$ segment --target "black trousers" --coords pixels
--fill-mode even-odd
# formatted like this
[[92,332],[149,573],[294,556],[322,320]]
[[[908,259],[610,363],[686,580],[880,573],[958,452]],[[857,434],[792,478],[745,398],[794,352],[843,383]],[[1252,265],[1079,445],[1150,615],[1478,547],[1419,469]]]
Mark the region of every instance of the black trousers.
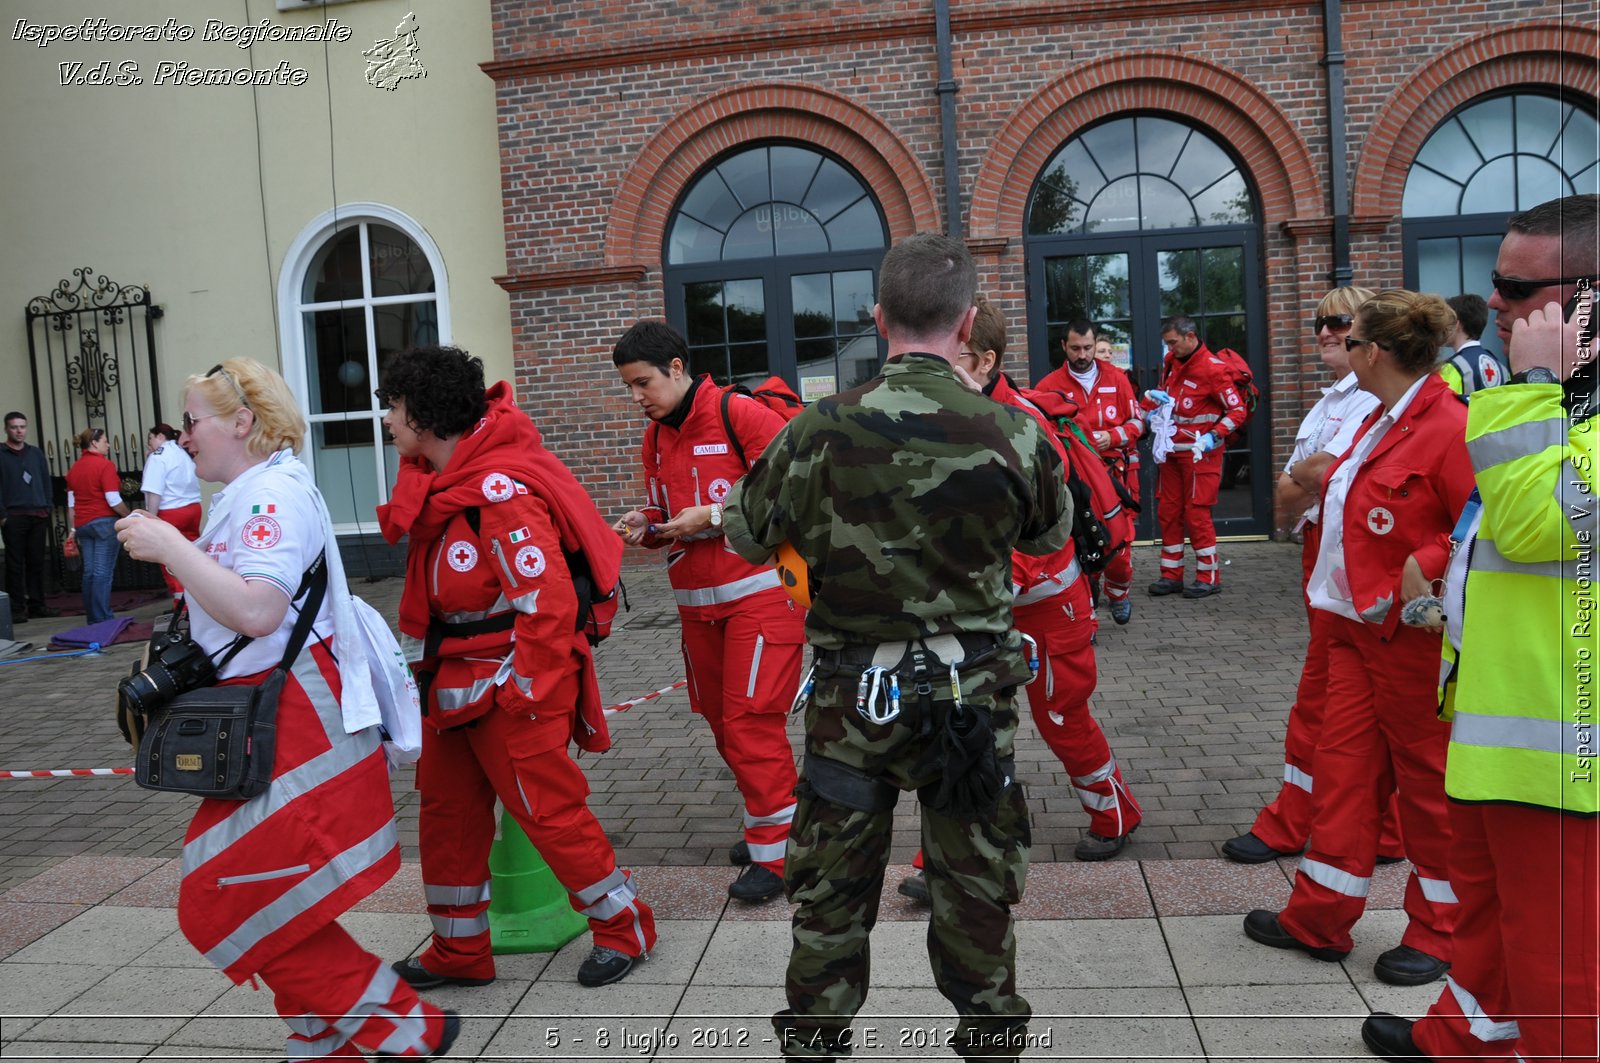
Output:
[[42,612],[45,605],[46,546],[49,517],[20,514],[11,514],[0,529],[5,547],[5,587],[10,599],[13,613]]

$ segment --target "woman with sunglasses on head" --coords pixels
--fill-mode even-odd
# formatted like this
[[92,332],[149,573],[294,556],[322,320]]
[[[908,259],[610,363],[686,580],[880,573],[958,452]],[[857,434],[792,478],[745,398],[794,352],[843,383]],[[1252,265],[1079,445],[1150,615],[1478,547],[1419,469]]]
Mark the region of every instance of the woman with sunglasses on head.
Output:
[[[1364,287],[1340,287],[1328,292],[1317,305],[1312,329],[1323,364],[1338,376],[1300,423],[1293,450],[1278,481],[1276,502],[1283,533],[1292,528],[1302,534],[1302,595],[1313,569],[1320,539],[1320,484],[1329,464],[1349,449],[1362,422],[1378,403],[1376,395],[1362,389],[1350,367],[1350,354],[1344,342],[1351,332],[1357,308],[1374,294]],[[1222,844],[1223,855],[1236,863],[1253,864],[1298,854],[1305,847],[1311,828],[1315,748],[1321,731],[1327,676],[1326,612],[1307,607],[1310,639],[1286,730],[1284,782],[1276,799],[1259,813],[1250,831]],[[1386,859],[1398,859],[1401,852],[1392,810],[1386,817],[1379,852]]]
[[110,601],[114,570],[120,547],[113,529],[116,517],[125,516],[130,510],[121,495],[121,479],[113,463],[109,460],[110,440],[103,429],[91,428],[78,433],[77,441],[81,454],[66,475],[69,539],[76,539],[82,562],[82,595],[88,624],[114,619]]
[[[234,358],[185,383],[180,443],[194,459],[197,476],[226,486],[213,497],[205,529],[194,544],[174,525],[137,513],[117,523],[117,534],[133,558],[164,564],[185,587],[192,639],[221,663],[217,685],[259,685],[286,654],[305,594],[314,596],[312,568],[321,556],[327,584],[303,649],[293,661],[279,698],[272,781],[265,791],[248,800],[202,799],[187,832],[178,908],[179,927],[193,946],[238,984],[260,977],[276,994],[275,1007],[291,1029],[287,1045],[290,1060],[360,1057],[362,1049],[401,1058],[429,1058],[451,1045],[460,1029],[456,1016],[430,1005],[339,925],[337,918],[392,877],[401,861],[379,719],[372,698],[357,695],[370,676],[326,503],[297,455],[307,427],[289,387],[276,372],[250,359]],[[234,645],[237,634],[251,638],[241,649]]]
[[1271,947],[1303,950],[1318,960],[1340,961],[1354,946],[1349,932],[1364,910],[1375,861],[1380,822],[1392,788],[1397,791],[1401,825],[1413,868],[1403,903],[1410,920],[1400,945],[1382,953],[1374,967],[1378,978],[1392,984],[1424,984],[1448,970],[1457,904],[1446,873],[1450,833],[1442,784],[1449,728],[1437,719],[1439,630],[1400,622],[1405,604],[1437,594],[1450,552],[1450,536],[1474,486],[1464,439],[1466,408],[1432,369],[1455,320],[1448,306],[1435,295],[1390,289],[1361,304],[1345,343],[1359,386],[1378,398],[1378,407],[1364,420],[1350,451],[1332,463],[1324,479],[1321,543],[1306,592],[1312,609],[1325,613],[1328,667],[1325,719],[1315,755],[1317,773],[1309,851],[1300,864],[1291,901],[1282,912],[1255,910],[1244,919],[1245,935]]

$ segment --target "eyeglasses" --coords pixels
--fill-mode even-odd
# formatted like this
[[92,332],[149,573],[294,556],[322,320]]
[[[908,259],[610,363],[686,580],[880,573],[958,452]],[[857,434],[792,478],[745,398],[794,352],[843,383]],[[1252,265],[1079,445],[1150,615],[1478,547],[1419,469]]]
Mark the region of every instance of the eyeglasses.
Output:
[[207,378],[220,374],[225,381],[230,385],[235,392],[240,405],[246,409],[250,408],[249,403],[242,389],[235,379],[228,373],[220,362],[205,374]]
[[1542,289],[1553,286],[1578,283],[1585,280],[1592,281],[1597,278],[1590,276],[1577,276],[1542,279],[1524,279],[1504,277],[1495,269],[1491,274],[1491,284],[1503,299],[1514,301],[1526,300]]
[[222,416],[218,414],[214,414],[202,415],[196,418],[186,411],[181,416],[181,424],[182,432],[186,434],[192,434],[198,421],[213,417]]
[[1313,333],[1319,333],[1325,328],[1335,331],[1341,331],[1353,327],[1354,315],[1350,314],[1317,315],[1314,319]]
[[1359,347],[1364,347],[1374,345],[1377,341],[1361,339],[1352,336],[1348,336],[1344,338],[1344,346],[1348,352],[1352,352]]

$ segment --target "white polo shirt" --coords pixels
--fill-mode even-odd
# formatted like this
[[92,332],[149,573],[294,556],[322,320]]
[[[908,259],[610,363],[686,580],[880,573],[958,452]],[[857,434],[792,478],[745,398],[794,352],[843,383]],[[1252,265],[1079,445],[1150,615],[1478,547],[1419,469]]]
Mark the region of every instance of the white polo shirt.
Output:
[[[1378,404],[1377,397],[1360,389],[1353,371],[1324,390],[1323,395],[1303,419],[1299,427],[1294,448],[1284,468],[1286,473],[1297,463],[1318,453],[1325,451],[1337,457],[1348,451],[1362,422]],[[1320,498],[1305,512],[1304,521],[1315,522],[1320,519],[1321,503]]]
[[200,503],[201,494],[192,458],[174,441],[169,440],[147,457],[141,487],[146,494],[157,493],[161,499],[159,509],[163,511]]

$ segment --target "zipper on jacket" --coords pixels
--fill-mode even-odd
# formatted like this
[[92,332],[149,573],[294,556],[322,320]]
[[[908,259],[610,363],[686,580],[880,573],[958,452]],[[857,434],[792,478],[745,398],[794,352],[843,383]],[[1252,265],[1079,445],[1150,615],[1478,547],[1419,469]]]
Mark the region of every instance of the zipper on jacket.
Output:
[[691,466],[691,471],[694,482],[694,505],[699,506],[702,504],[701,499],[701,493],[700,480],[698,466]]
[[491,540],[491,549],[498,560],[512,587],[517,589],[520,585],[505,557],[498,537]]
[[439,548],[436,552],[433,561],[431,577],[433,595],[436,601],[441,597],[439,583],[439,561],[448,548],[445,534],[441,534],[439,542]]

